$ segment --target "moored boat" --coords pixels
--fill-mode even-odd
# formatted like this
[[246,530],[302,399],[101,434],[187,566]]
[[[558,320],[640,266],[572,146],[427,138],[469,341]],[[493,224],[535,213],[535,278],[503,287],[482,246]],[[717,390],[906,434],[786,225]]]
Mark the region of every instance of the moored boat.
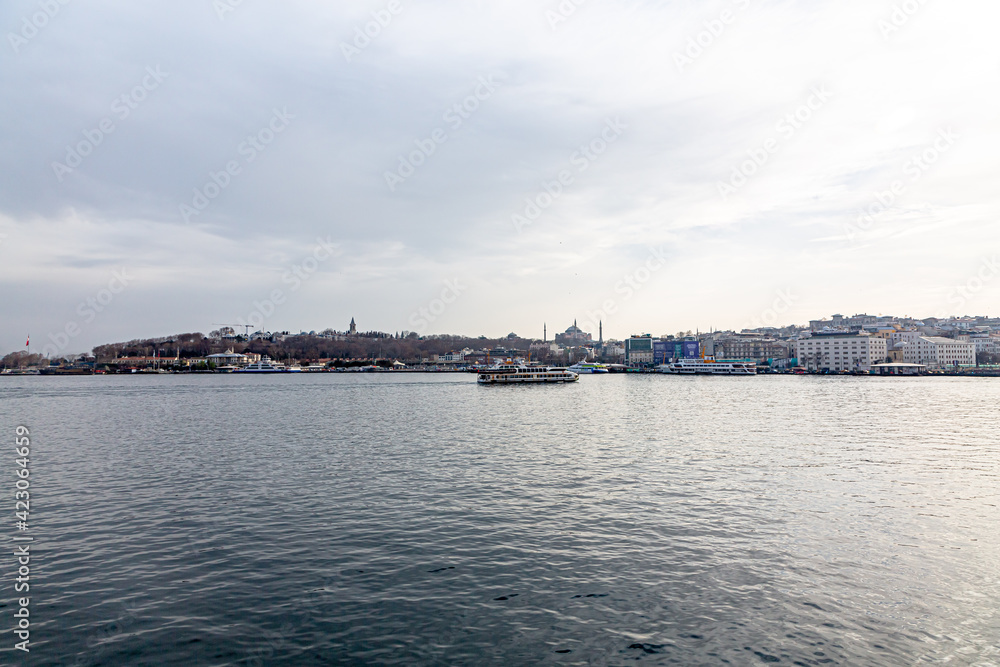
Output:
[[480,370],[476,381],[480,384],[518,384],[557,383],[574,382],[579,380],[578,374],[566,368],[560,367],[538,366],[529,366],[522,364],[505,363],[486,369]]
[[94,370],[89,367],[78,367],[74,366],[64,367],[54,367],[50,366],[39,370],[39,374],[44,375],[94,375]]
[[241,373],[264,373],[287,372],[287,368],[281,364],[275,363],[268,357],[264,355],[259,362],[252,363],[234,372]]
[[608,373],[609,369],[605,365],[597,363],[581,362],[577,362],[568,368],[568,370],[578,374],[601,374]]
[[679,359],[656,367],[657,372],[669,374],[698,375],[756,375],[756,363],[751,360],[717,360],[710,356],[702,358],[689,358]]

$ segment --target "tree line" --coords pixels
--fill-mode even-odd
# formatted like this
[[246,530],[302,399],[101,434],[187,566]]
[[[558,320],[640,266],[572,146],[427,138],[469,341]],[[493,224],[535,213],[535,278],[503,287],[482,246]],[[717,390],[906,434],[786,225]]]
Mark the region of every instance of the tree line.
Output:
[[503,348],[526,352],[532,341],[521,338],[475,338],[457,335],[439,335],[422,337],[412,334],[404,338],[373,332],[338,340],[309,334],[284,336],[274,340],[263,339],[247,340],[242,336],[227,340],[207,337],[200,333],[188,333],[171,336],[100,345],[94,348],[93,353],[98,363],[106,363],[118,357],[151,357],[155,354],[165,359],[178,357],[182,359],[199,358],[232,350],[237,353],[254,353],[268,356],[279,361],[295,360],[314,361],[321,359],[392,359],[408,363],[466,348],[473,350]]

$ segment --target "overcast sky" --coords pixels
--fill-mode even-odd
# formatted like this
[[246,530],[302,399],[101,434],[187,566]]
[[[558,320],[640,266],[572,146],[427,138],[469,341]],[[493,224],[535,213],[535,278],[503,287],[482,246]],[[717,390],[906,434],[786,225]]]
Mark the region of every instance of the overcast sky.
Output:
[[215,323],[252,323],[268,330],[346,329],[353,315],[361,330],[532,336],[603,318],[605,337],[805,321],[837,312],[920,316],[996,312],[1000,290],[997,166],[1000,149],[998,3],[984,0],[725,0],[717,2],[616,0],[361,2],[229,0],[164,3],[11,0],[2,4],[0,127],[0,353],[21,349],[30,332],[33,351],[77,352],[104,342],[218,328]]

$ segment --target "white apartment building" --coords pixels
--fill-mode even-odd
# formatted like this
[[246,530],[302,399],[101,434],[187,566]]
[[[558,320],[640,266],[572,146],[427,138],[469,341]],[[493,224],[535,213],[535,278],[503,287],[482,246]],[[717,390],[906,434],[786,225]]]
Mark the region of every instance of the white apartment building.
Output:
[[896,331],[889,334],[889,346],[890,348],[901,342],[908,343],[914,342],[926,334],[919,331],[906,331]]
[[976,361],[976,348],[975,343],[959,341],[951,338],[923,336],[912,342],[907,343],[904,348],[904,358],[907,363],[916,363],[939,368],[949,367],[957,365],[974,365]]
[[975,346],[977,355],[984,353],[995,354],[1000,352],[1000,337],[997,337],[985,335],[978,335],[970,338],[970,340]]
[[818,333],[809,338],[804,338],[797,341],[796,352],[800,364],[810,370],[848,371],[859,370],[870,371],[872,364],[884,362],[888,355],[887,340],[882,337],[869,335],[860,332],[842,333]]
[[440,363],[460,363],[464,362],[467,355],[473,353],[473,349],[465,348],[458,352],[452,351],[438,357],[437,361]]

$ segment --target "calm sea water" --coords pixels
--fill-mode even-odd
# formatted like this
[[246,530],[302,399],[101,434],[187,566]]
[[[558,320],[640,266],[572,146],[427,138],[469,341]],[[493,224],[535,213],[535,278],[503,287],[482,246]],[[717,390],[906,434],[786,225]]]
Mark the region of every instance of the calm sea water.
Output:
[[[0,425],[8,441],[4,495],[14,498],[14,425],[31,428],[32,640],[30,657],[12,651],[14,557],[4,559],[0,621],[3,664],[80,665],[585,664],[1000,665],[1000,380],[956,378],[895,378],[588,376],[568,386],[479,387],[473,375],[322,374],[277,376],[25,377],[0,379]],[[8,536],[15,534],[11,499]]]

